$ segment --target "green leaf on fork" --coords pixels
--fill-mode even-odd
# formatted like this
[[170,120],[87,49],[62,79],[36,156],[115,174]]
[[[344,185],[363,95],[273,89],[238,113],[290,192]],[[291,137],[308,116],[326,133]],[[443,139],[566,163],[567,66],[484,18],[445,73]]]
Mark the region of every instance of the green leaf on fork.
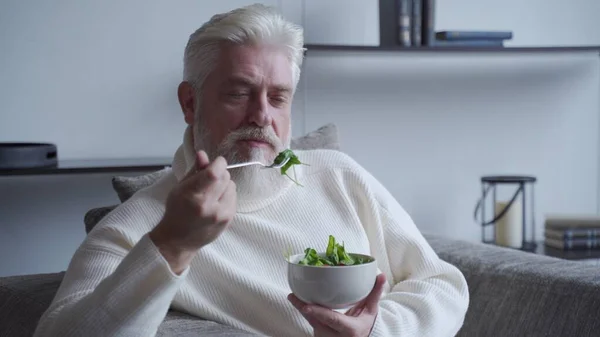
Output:
[[281,174],[286,176],[295,183],[300,186],[303,186],[295,179],[291,178],[287,172],[292,167],[294,171],[294,178],[296,178],[296,174],[294,165],[307,165],[309,164],[302,163],[299,159],[294,153],[291,149],[286,149],[278,154],[274,161],[274,165],[278,165],[282,163],[286,160],[289,159],[283,167],[281,167]]

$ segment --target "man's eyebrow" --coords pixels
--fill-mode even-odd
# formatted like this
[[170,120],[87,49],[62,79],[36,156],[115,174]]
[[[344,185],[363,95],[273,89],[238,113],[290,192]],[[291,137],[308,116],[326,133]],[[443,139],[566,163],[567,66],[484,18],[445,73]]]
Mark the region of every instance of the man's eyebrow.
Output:
[[[231,85],[236,86],[234,85],[245,86],[252,86],[256,84],[252,79],[246,77],[240,76],[232,76],[227,79],[222,83],[225,85]],[[277,92],[284,93],[290,93],[294,90],[288,85],[284,84],[276,84],[271,86],[271,89]]]
[[290,93],[292,92],[292,88],[290,86],[286,85],[274,85],[273,88],[273,90],[281,93]]
[[245,77],[237,76],[234,76],[230,77],[224,81],[224,84],[231,85],[237,85],[250,86],[254,84],[254,82],[250,79]]

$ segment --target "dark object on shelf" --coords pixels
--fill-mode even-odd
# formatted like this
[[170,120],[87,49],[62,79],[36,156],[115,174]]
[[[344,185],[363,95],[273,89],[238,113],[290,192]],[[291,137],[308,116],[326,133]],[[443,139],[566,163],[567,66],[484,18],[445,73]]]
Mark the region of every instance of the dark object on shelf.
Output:
[[501,48],[505,46],[502,40],[472,40],[435,40],[434,44],[436,48],[437,47],[449,47],[447,46],[456,47],[496,47]]
[[123,172],[148,172],[160,170],[172,164],[172,158],[134,158],[124,159],[99,159],[77,160],[59,160],[56,166],[41,168],[17,169],[10,169],[0,170],[0,176],[44,175],[84,173],[100,173]]
[[398,32],[397,39],[398,44],[403,47],[409,47],[413,44],[412,41],[412,23],[413,17],[412,13],[413,1],[411,0],[396,0],[396,7],[398,21],[397,24],[397,28]]
[[[480,208],[481,210],[481,218],[480,222],[482,233],[482,242],[492,244],[496,244],[495,230],[491,239],[486,238],[485,231],[486,227],[491,227],[495,229],[496,222],[504,216],[509,210],[519,195],[521,195],[522,209],[522,240],[520,249],[525,251],[536,252],[538,244],[535,241],[535,227],[534,190],[533,186],[537,179],[531,176],[485,176],[481,178],[482,190],[482,198],[477,202],[474,213],[475,220],[477,221],[477,215]],[[517,190],[509,200],[507,205],[498,215],[495,208],[496,206],[497,192],[496,187],[501,184],[506,185],[518,185]],[[493,211],[494,217],[491,221],[486,221],[485,205],[486,195],[492,190],[493,200]],[[530,183],[530,200],[531,204],[530,208],[531,222],[527,222],[527,203],[526,185]],[[531,234],[528,240],[528,228]]]
[[0,170],[27,169],[38,168],[55,167],[58,161],[57,154],[57,148],[54,144],[44,143],[28,143],[23,142],[19,143],[0,143]]
[[422,0],[422,21],[421,25],[422,41],[421,45],[426,46],[430,46],[434,45],[435,39],[435,0]]
[[512,31],[439,31],[435,33],[436,40],[457,41],[482,40],[498,40],[503,41],[512,39],[513,35]]
[[422,45],[422,39],[423,29],[422,25],[423,15],[423,0],[412,0],[411,17],[411,28],[410,26],[411,34],[411,39],[412,45],[417,47]]
[[397,29],[398,25],[397,22],[398,20],[396,6],[396,0],[379,0],[379,25],[380,41],[380,45],[397,45]]

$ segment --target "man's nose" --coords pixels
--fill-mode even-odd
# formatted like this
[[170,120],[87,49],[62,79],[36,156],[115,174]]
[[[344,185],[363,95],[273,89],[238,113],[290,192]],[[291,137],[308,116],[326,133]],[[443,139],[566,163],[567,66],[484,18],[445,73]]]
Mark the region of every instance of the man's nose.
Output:
[[272,124],[272,117],[269,111],[268,99],[267,95],[259,95],[254,101],[249,108],[249,122],[256,125],[260,127],[265,127]]

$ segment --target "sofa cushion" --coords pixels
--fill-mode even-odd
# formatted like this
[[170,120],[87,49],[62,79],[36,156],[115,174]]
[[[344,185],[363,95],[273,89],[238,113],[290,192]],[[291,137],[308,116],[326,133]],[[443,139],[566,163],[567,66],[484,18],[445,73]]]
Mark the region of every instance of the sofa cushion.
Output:
[[341,149],[338,131],[336,124],[329,123],[300,137],[292,139],[290,146],[292,150],[328,149],[337,150]]
[[453,240],[429,234],[426,238],[440,258],[458,267],[464,275],[469,286],[470,303],[463,327],[457,336],[484,336],[488,337],[521,336],[535,337],[540,336],[598,336],[600,329],[600,291],[600,272],[597,266],[578,261],[571,261],[485,244]]
[[215,322],[201,319],[187,314],[172,310],[170,310],[160,326],[156,336],[159,337],[172,337],[170,336],[185,337],[213,336],[226,337],[236,337],[259,336],[233,327],[232,327]]
[[[58,273],[29,275],[5,277],[0,277],[0,336],[21,337],[29,337],[33,335],[39,320],[52,301],[64,276],[64,272]],[[173,310],[170,310],[158,330],[156,337],[169,337],[173,336],[182,337],[216,336],[235,337],[257,336],[248,332],[214,322],[205,320]]]
[[39,319],[52,301],[57,290],[64,275],[64,271],[60,273],[44,274],[4,277],[0,278],[0,336],[5,336],[18,337],[25,336],[29,337],[33,335]]
[[132,196],[139,190],[151,185],[170,170],[166,168],[161,170],[147,174],[138,176],[116,176],[112,178],[112,184],[113,188],[117,194],[120,201],[123,202],[130,198]]
[[113,210],[119,206],[117,205],[107,206],[103,207],[93,208],[86,212],[84,216],[84,222],[86,234],[90,232],[98,222]]

